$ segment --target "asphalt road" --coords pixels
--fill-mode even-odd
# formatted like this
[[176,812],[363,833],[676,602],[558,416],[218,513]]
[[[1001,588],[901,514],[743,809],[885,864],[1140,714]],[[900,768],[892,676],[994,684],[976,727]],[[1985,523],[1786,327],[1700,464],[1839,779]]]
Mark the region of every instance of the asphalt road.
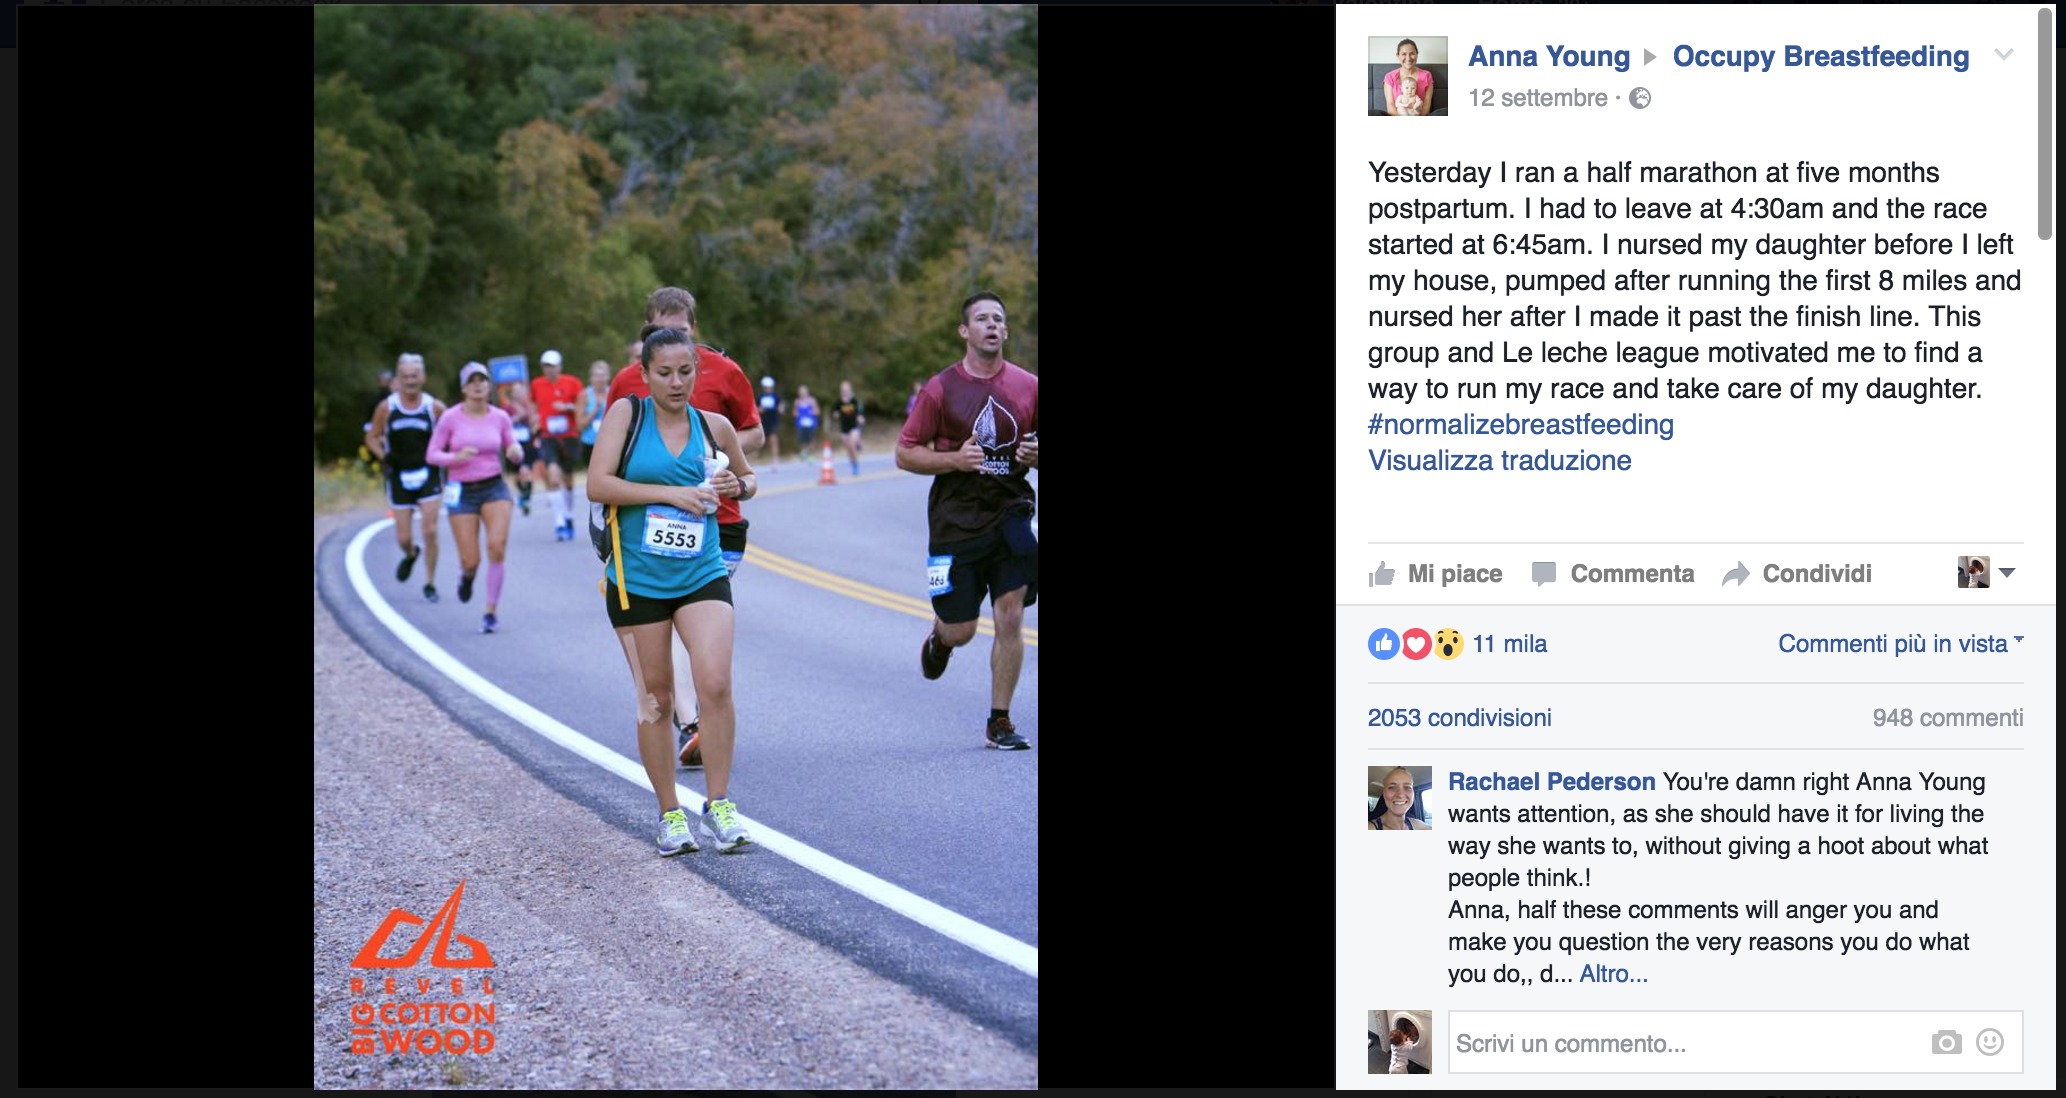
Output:
[[[981,730],[989,708],[989,636],[958,649],[943,679],[927,683],[918,672],[918,649],[931,618],[924,596],[925,498],[931,479],[896,471],[887,454],[869,454],[857,479],[839,462],[840,484],[818,486],[816,465],[791,463],[763,476],[761,496],[745,505],[751,529],[746,562],[733,582],[738,625],[733,677],[741,737],[730,792],[746,816],[1020,942],[1038,946],[1037,766],[1044,751],[1038,705],[1038,608],[1028,611],[1026,660],[1011,713],[1035,750],[1009,753],[985,749]],[[505,691],[635,762],[631,681],[596,588],[601,570],[585,540],[557,543],[541,490],[529,516],[513,520],[498,634],[478,634],[486,576],[467,605],[456,598],[458,564],[448,522],[440,529],[439,605],[421,600],[422,568],[404,585],[392,577],[399,551],[385,529],[365,547],[365,569],[393,608],[452,656]],[[725,859],[706,850],[677,862],[721,884],[737,901],[993,1026],[1023,1047],[1037,1047],[1037,978],[942,936],[765,850]],[[401,643],[368,612],[344,575],[349,529],[327,540],[318,556],[319,590],[346,629],[380,661],[415,682],[465,723],[544,779],[605,815],[625,832],[625,859],[652,859],[652,795],[563,750],[472,698]],[[700,793],[702,772],[683,770],[679,783]]]

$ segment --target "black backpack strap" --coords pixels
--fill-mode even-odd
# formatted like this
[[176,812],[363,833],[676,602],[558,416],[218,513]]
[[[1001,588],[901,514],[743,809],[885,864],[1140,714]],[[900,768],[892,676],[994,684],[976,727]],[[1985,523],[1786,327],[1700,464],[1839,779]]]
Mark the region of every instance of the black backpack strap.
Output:
[[[629,610],[628,595],[623,576],[623,563],[621,549],[621,525],[619,521],[619,505],[611,504],[607,511],[612,543],[612,551],[607,559],[615,566],[620,605],[621,609]],[[632,405],[630,427],[621,453],[617,474],[620,479],[624,478],[628,468],[629,454],[634,445],[643,421],[645,400],[641,398],[631,397]]]
[[706,458],[713,458],[718,449],[715,445],[714,437],[711,433],[708,425],[708,421],[701,409],[695,407],[691,404],[690,409],[694,412],[706,443]]
[[620,458],[617,474],[622,479],[628,468],[629,453],[642,426],[645,402],[644,398],[628,397],[633,404],[629,430]]

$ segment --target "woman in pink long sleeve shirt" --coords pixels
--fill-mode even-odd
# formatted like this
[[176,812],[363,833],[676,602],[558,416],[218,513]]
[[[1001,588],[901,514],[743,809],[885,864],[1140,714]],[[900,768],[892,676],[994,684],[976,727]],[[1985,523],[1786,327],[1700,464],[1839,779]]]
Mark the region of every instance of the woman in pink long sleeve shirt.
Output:
[[427,461],[447,469],[445,503],[462,561],[462,576],[458,591],[461,602],[469,601],[481,554],[479,531],[485,521],[489,564],[485,615],[479,630],[493,634],[498,624],[496,615],[504,574],[504,562],[512,508],[512,497],[501,470],[501,455],[516,463],[523,457],[507,412],[487,404],[492,385],[487,367],[471,361],[460,370],[464,402],[439,418],[428,447]]

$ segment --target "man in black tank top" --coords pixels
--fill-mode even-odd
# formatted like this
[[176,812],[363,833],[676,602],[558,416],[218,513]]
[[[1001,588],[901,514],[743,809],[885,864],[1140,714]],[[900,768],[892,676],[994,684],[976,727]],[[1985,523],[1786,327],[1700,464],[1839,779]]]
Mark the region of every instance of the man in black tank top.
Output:
[[[421,355],[404,353],[396,366],[396,391],[377,405],[365,440],[368,449],[382,465],[401,558],[396,569],[397,581],[407,582],[418,555],[427,554],[423,595],[427,601],[438,602],[434,578],[438,552],[437,521],[441,503],[442,471],[426,461],[428,443],[437,417],[444,410],[438,401],[423,392],[425,370]],[[423,512],[424,546],[420,554],[412,540],[412,518],[415,511]]]

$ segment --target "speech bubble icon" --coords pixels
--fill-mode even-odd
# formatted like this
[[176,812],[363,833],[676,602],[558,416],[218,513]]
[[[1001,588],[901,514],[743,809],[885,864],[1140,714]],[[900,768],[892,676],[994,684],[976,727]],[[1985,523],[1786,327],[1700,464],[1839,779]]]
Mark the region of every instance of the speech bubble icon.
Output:
[[1549,582],[1556,582],[1556,562],[1532,562],[1532,580],[1539,586]]

